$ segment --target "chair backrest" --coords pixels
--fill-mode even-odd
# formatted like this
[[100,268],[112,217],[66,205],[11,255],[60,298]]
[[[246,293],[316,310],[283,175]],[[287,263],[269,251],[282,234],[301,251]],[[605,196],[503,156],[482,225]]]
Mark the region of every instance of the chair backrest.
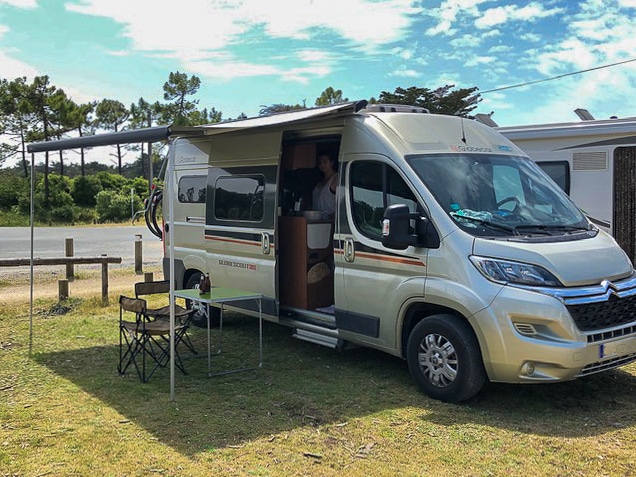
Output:
[[120,311],[126,311],[134,313],[138,315],[143,315],[146,311],[146,301],[142,299],[136,298],[132,298],[121,295],[119,300],[120,306]]
[[162,281],[144,282],[139,282],[135,283],[135,293],[136,297],[147,295],[156,294],[162,294],[169,293],[170,289],[170,283],[167,279]]

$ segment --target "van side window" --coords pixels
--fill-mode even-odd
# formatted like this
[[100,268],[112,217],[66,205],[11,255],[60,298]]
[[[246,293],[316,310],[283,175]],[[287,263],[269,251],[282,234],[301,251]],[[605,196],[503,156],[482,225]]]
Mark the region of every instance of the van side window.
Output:
[[184,176],[179,179],[178,186],[178,200],[182,203],[205,203],[206,193],[206,175],[198,175],[196,176]]
[[537,162],[537,165],[562,189],[569,195],[570,191],[570,174],[569,163],[566,161],[546,161],[544,162]]
[[215,186],[214,205],[214,214],[217,219],[221,219],[245,221],[260,222],[263,218],[264,211],[263,202],[263,198],[265,178],[261,175],[251,176],[222,176],[217,178]]
[[411,190],[394,169],[387,165],[379,162],[356,162],[351,165],[351,201],[353,209],[353,217],[356,228],[364,235],[374,240],[382,240],[382,221],[386,207],[396,204],[406,204],[411,212],[415,212],[417,208],[417,202]]

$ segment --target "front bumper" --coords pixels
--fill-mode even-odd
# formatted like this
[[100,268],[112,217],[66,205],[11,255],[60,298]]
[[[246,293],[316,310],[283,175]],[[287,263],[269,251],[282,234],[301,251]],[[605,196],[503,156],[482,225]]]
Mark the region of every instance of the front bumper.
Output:
[[[484,358],[484,364],[491,381],[504,382],[553,382],[564,381],[626,365],[636,360],[636,277],[612,284],[609,294],[605,282],[597,287],[584,287],[564,290],[548,289],[535,289],[506,286],[489,307],[474,316]],[[601,309],[607,317],[600,319],[596,316],[583,322],[579,319],[575,321],[571,312],[576,305],[578,312],[589,305],[592,314],[598,315]]]

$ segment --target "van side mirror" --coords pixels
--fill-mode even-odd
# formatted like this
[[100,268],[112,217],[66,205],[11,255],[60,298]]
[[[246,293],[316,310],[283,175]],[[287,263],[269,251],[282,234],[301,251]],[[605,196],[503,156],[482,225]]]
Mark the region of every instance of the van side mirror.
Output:
[[[439,236],[430,222],[428,218],[421,216],[418,212],[413,213],[409,211],[408,206],[403,204],[394,204],[385,209],[382,225],[382,244],[387,248],[403,250],[410,246],[433,248],[438,248],[440,244]],[[415,222],[415,227],[410,226],[413,219]]]

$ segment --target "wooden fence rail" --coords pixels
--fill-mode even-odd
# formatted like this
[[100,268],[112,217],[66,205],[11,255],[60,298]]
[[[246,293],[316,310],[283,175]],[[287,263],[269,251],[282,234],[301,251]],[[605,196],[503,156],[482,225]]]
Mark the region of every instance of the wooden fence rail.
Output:
[[[68,267],[72,265],[91,264],[102,264],[102,302],[108,303],[108,264],[118,264],[122,262],[122,257],[110,257],[103,255],[99,257],[71,257],[49,258],[33,258],[33,265],[66,265],[68,271]],[[0,259],[0,267],[30,266],[31,259],[18,258],[20,259]],[[60,300],[68,298],[68,279],[64,280],[60,280],[59,296]]]

